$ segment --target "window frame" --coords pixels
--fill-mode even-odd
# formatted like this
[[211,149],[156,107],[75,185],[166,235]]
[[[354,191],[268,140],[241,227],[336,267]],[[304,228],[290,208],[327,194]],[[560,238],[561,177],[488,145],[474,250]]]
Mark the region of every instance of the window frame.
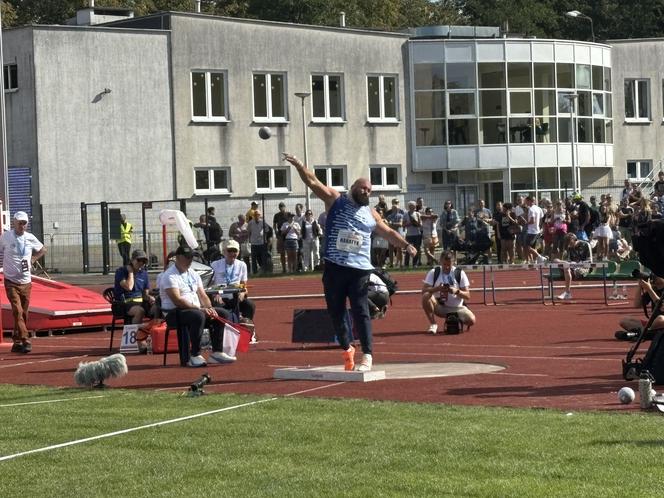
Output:
[[[291,193],[291,169],[287,166],[257,166],[254,171],[255,193]],[[286,171],[286,187],[275,187],[274,174],[276,170],[282,170]],[[258,180],[257,176],[259,171],[264,171],[269,170],[269,187],[265,188],[260,188],[258,185]]]
[[[653,169],[653,161],[649,159],[636,159],[632,160],[626,160],[626,178],[631,181],[641,181],[647,178],[650,173]],[[634,177],[629,176],[629,163],[634,163],[636,168],[636,172],[640,175],[642,170],[642,165],[649,165],[648,173],[644,176],[640,176]]]
[[[198,122],[225,123],[230,122],[229,116],[228,97],[228,70],[223,70],[190,69],[190,109],[192,122]],[[193,80],[193,73],[205,73],[205,79],[206,112],[206,116],[198,116],[194,115]],[[224,78],[224,89],[223,93],[224,111],[224,116],[212,116],[212,91],[210,82],[211,74],[222,74]]]
[[[198,167],[194,167],[193,171],[194,177],[194,195],[227,194],[232,194],[231,177],[231,168],[227,166],[200,166]],[[208,182],[211,188],[205,189],[199,189],[196,185],[196,173],[202,171],[208,171]],[[214,171],[226,171],[227,185],[225,188],[216,188],[214,180]]]
[[[321,123],[346,123],[345,100],[345,88],[344,75],[343,73],[325,72],[313,72],[310,76],[310,85],[311,97],[310,101],[311,111],[311,118],[312,122]],[[329,87],[329,76],[338,76],[340,79],[340,90],[339,94],[341,115],[340,117],[330,117],[330,110]],[[324,107],[325,117],[314,116],[313,88],[313,77],[323,76]]]
[[[325,171],[325,175],[326,179],[325,185],[336,190],[340,192],[346,192],[348,189],[347,184],[348,186],[347,165],[315,165],[313,168],[314,175],[316,175],[316,171]],[[332,169],[340,169],[342,172],[342,185],[333,185],[332,178]]]
[[[18,66],[16,62],[12,63],[8,63],[3,65],[3,79],[4,85],[7,85],[7,88],[3,88],[5,93],[10,93],[17,92],[19,88],[18,83]],[[12,73],[11,68],[15,68],[16,78],[15,76],[16,81],[14,81],[12,77]]]
[[[398,74],[384,73],[368,73],[366,77],[367,103],[367,121],[370,123],[398,123],[400,120],[399,105],[399,85]],[[385,117],[385,95],[384,91],[386,78],[390,78],[394,80],[395,96],[395,117]],[[373,78],[378,78],[379,90],[379,117],[371,117],[369,113],[370,108],[369,101],[370,97],[369,92],[369,78]]]
[[372,183],[372,191],[388,191],[401,190],[401,186],[399,183],[395,184],[387,184],[387,170],[393,167],[396,171],[397,182],[401,180],[400,174],[401,166],[398,164],[373,164],[369,166],[369,178],[371,178],[371,174],[372,170],[376,169],[380,169],[381,173],[381,183],[379,184]]
[[[288,123],[289,119],[288,112],[288,84],[286,72],[272,71],[252,71],[252,110],[253,122],[258,123]],[[267,111],[268,116],[256,116],[256,98],[253,80],[256,75],[262,75],[266,76],[266,80],[265,95]],[[283,79],[283,87],[282,104],[285,116],[273,116],[273,102],[271,88],[271,82],[272,76],[281,76]]]
[[[624,90],[628,82],[632,82],[631,89],[634,106],[635,117],[628,117],[627,112],[626,105],[624,105],[625,121],[627,123],[650,123],[652,116],[652,107],[651,109],[652,102],[650,94],[650,78],[625,78],[623,86]],[[639,109],[639,82],[645,82],[647,91],[646,94],[646,106],[648,115],[644,117],[638,115]],[[624,94],[624,104],[626,103],[627,91]]]

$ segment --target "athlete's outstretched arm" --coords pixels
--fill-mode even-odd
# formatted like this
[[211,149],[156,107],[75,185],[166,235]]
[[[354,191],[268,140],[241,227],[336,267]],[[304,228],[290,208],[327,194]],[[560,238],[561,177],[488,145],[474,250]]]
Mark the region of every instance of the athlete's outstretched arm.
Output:
[[295,156],[284,152],[283,159],[293,165],[296,169],[300,177],[307,187],[311,189],[315,195],[321,199],[325,204],[326,211],[328,210],[340,194],[336,189],[323,185],[315,175],[313,171],[307,168],[302,161]]

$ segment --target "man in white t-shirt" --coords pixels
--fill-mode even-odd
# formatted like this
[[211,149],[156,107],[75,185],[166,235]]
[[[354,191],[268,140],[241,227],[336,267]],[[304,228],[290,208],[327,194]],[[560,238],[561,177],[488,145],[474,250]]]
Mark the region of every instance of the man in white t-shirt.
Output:
[[28,216],[25,212],[19,211],[15,213],[13,222],[14,228],[3,233],[0,239],[0,251],[3,257],[4,285],[7,297],[11,305],[14,323],[12,338],[14,342],[10,351],[20,353],[29,353],[32,349],[27,326],[29,304],[31,292],[31,270],[32,264],[46,253],[46,249],[40,241],[32,234],[27,232]]
[[[213,279],[214,284],[223,288],[213,299],[215,303],[233,312],[237,310],[241,315],[240,321],[252,325],[256,307],[254,302],[248,298],[247,286],[248,274],[247,266],[243,261],[238,259],[240,247],[236,240],[231,240],[226,243],[224,251],[224,258],[216,261],[211,264],[212,269],[214,270]],[[229,288],[235,290],[239,288],[240,292],[236,294],[224,293],[223,290]],[[255,334],[252,338],[252,342],[256,343]]]
[[526,237],[524,247],[524,257],[526,261],[541,263],[546,262],[547,258],[541,256],[535,248],[541,235],[541,224],[543,216],[543,211],[537,204],[532,196],[528,196],[525,200],[525,204],[527,207],[527,218]]
[[456,313],[463,324],[469,326],[475,324],[475,316],[464,304],[464,300],[470,299],[470,284],[466,273],[462,270],[456,271],[454,264],[454,254],[450,251],[444,251],[439,258],[440,266],[429,271],[423,281],[422,296],[422,307],[430,323],[428,332],[436,335],[438,328],[436,321],[436,316],[445,318],[449,313]]
[[230,318],[230,313],[222,308],[214,308],[206,293],[201,279],[197,272],[191,269],[193,258],[193,251],[187,246],[180,246],[175,253],[175,263],[159,276],[159,293],[161,301],[161,309],[170,328],[179,328],[188,333],[188,339],[184,340],[184,334],[179,346],[181,364],[193,367],[202,367],[208,365],[205,359],[201,354],[200,346],[202,333],[207,322],[210,327],[210,337],[213,351],[208,358],[209,363],[227,363],[235,361],[236,357],[229,354],[223,350],[222,342],[223,338],[223,328],[216,318],[220,315],[227,319]]

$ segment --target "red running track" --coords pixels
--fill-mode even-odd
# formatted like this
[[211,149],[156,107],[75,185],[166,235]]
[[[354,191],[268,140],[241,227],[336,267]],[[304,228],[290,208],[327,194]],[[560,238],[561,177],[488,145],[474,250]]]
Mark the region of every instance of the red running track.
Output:
[[[252,280],[250,290],[257,300],[256,326],[260,342],[234,364],[206,368],[213,380],[207,392],[283,394],[309,390],[305,395],[341,398],[357,398],[455,404],[553,408],[565,410],[638,410],[638,403],[623,406],[617,402],[617,390],[624,385],[637,386],[621,379],[621,360],[631,345],[612,339],[621,315],[641,313],[626,304],[605,307],[601,288],[575,290],[576,301],[555,306],[539,304],[540,290],[500,291],[497,296],[498,306],[483,306],[481,292],[474,292],[472,308],[479,322],[469,332],[456,336],[426,335],[427,322],[419,306],[419,293],[398,293],[385,319],[374,322],[374,362],[479,362],[504,365],[505,369],[496,373],[426,379],[390,380],[368,383],[274,380],[271,375],[276,367],[340,364],[340,351],[335,346],[294,344],[290,343],[293,309],[298,308],[323,308],[323,299],[318,297],[299,298],[298,295],[323,293],[319,275]],[[5,347],[0,350],[0,377],[3,383],[73,386],[73,373],[79,361],[90,361],[108,354],[108,333],[98,332],[35,338],[33,352],[28,355],[11,354]],[[184,391],[203,371],[178,367],[177,355],[171,354],[167,367],[161,367],[162,355],[146,356],[128,355],[129,374],[122,379],[112,379],[109,384],[115,387]],[[422,274],[403,274],[398,276],[401,291],[415,291],[420,289]],[[500,277],[511,285],[539,283],[529,272],[515,272]],[[481,275],[472,274],[472,287],[481,286]],[[272,295],[282,296],[277,299],[257,299]]]

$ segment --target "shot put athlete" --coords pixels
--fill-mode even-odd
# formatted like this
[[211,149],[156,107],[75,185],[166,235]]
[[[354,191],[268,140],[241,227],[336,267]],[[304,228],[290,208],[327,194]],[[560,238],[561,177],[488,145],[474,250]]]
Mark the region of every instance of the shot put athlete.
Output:
[[[336,190],[322,184],[311,170],[298,158],[289,154],[284,154],[284,159],[295,167],[303,182],[324,202],[327,215],[325,234],[323,286],[327,307],[339,342],[343,351],[345,370],[370,371],[372,366],[372,337],[371,322],[368,304],[368,282],[370,274],[373,269],[370,256],[372,232],[385,239],[391,244],[406,250],[414,257],[417,252],[416,248],[410,244],[397,232],[387,226],[375,209],[369,207],[369,199],[372,189],[371,182],[365,178],[359,178],[353,184],[348,195],[342,195]],[[344,319],[347,299],[350,303],[352,318],[360,339],[363,355],[359,364],[355,366],[351,332]]]

